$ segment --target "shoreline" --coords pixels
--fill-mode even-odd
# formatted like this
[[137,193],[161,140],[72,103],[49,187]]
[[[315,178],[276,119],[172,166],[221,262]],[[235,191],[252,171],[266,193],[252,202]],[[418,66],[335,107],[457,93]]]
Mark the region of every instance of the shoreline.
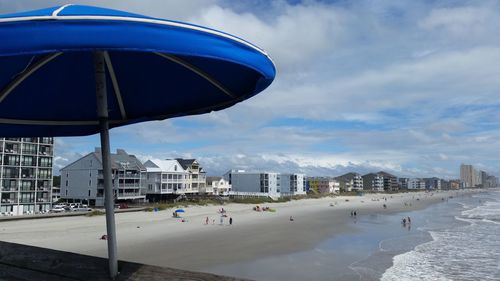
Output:
[[[223,226],[218,225],[220,219],[216,212],[221,206],[191,206],[185,208],[184,222],[171,217],[172,210],[156,212],[121,213],[116,215],[119,259],[154,265],[192,270],[205,270],[219,266],[240,262],[249,262],[266,257],[290,254],[311,249],[326,239],[339,235],[352,233],[356,231],[352,225],[351,210],[357,210],[358,216],[368,214],[390,214],[421,209],[442,201],[450,196],[474,193],[478,190],[462,190],[458,191],[443,191],[430,193],[420,192],[389,194],[369,194],[362,196],[342,196],[330,198],[294,200],[289,202],[262,204],[278,210],[274,212],[257,212],[252,210],[253,204],[227,204],[223,206],[227,211],[227,215],[233,218],[233,225],[229,226],[226,218]],[[74,217],[2,222],[0,226],[0,240],[102,257],[107,257],[106,242],[98,239],[105,231],[104,216],[95,217]],[[204,220],[209,215],[210,225],[204,225]],[[290,216],[294,216],[294,222],[289,221]],[[382,207],[383,203],[387,204],[387,210]],[[211,223],[215,219],[215,226]]]

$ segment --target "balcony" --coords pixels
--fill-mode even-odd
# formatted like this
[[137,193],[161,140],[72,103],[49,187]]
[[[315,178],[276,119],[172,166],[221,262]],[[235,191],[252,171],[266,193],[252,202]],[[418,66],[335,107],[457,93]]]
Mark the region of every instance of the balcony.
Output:
[[130,199],[145,198],[145,195],[143,195],[139,192],[125,192],[123,193],[118,193],[117,195],[117,199]]
[[6,153],[4,154],[19,154],[19,149],[17,148],[5,148],[4,152]]

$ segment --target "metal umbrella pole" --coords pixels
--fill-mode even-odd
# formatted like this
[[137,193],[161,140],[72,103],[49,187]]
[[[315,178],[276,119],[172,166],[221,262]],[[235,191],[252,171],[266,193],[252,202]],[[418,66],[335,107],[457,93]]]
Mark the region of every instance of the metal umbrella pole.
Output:
[[104,52],[100,51],[93,52],[95,74],[97,105],[97,111],[99,119],[100,131],[101,149],[103,169],[104,187],[107,235],[109,271],[111,279],[115,279],[118,274],[117,247],[115,222],[114,213],[114,198],[112,184],[110,150],[109,133],[109,126],[107,104],[107,97],[106,82],[105,67]]

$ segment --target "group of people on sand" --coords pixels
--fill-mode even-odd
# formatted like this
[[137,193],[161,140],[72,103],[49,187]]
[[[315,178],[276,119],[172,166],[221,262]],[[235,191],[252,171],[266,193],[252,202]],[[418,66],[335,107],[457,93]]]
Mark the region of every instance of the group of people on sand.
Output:
[[[221,214],[220,217],[219,225],[224,225],[224,221],[226,217],[229,217],[226,214],[226,212],[223,208],[217,212]],[[231,217],[230,216],[228,220],[228,224],[231,225],[233,224],[233,218]],[[204,223],[206,225],[208,225],[210,221],[210,218],[207,216]],[[211,219],[212,223],[212,225],[215,225],[215,219]]]
[[352,210],[351,213],[351,217],[356,217],[357,215],[357,211],[356,210]]

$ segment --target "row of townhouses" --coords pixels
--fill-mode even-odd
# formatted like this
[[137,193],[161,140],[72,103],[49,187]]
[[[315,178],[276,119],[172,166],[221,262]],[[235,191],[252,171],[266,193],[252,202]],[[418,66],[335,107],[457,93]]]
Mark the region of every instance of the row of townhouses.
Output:
[[[444,180],[436,177],[428,178],[399,178],[387,172],[382,171],[377,173],[370,173],[363,175],[351,172],[337,177],[308,177],[306,180],[306,189],[313,192],[320,193],[353,192],[368,191],[381,192],[401,190],[430,190],[453,189],[464,188],[462,180]],[[492,183],[487,186],[494,186]],[[494,181],[490,178],[492,182]]]
[[[195,159],[168,159],[162,160],[152,159],[142,163],[133,155],[129,155],[122,148],[111,154],[112,172],[112,182],[115,200],[119,201],[158,201],[174,198],[180,195],[192,194],[266,196],[275,197],[306,194],[306,192],[323,193],[332,193],[356,191],[375,191],[414,190],[455,189],[467,187],[496,187],[499,180],[483,171],[476,170],[472,165],[460,165],[461,179],[447,181],[439,178],[399,178],[386,172],[369,173],[364,175],[356,173],[349,173],[336,177],[307,177],[303,174],[292,173],[254,172],[239,170],[230,170],[221,177],[206,177],[206,172]],[[61,169],[60,188],[53,188],[52,168],[53,164],[53,138],[42,138],[0,138],[0,213],[10,215],[30,214],[47,212],[51,207],[51,203],[60,199],[72,201],[85,201],[91,205],[100,206],[104,205],[104,186],[100,148]]]
[[[250,195],[275,197],[306,194],[304,182],[305,176],[301,174],[285,174],[266,172],[249,172],[238,170],[231,170],[222,177],[206,177],[206,172],[195,159],[168,159],[162,160],[152,159],[142,163],[133,155],[129,155],[123,149],[119,149],[111,154],[112,176],[112,182],[115,200],[119,201],[132,201],[139,202],[150,201],[155,202],[174,198],[180,195],[198,194],[219,195]],[[96,150],[61,169],[61,177],[60,198],[69,201],[83,201],[96,206],[104,206],[104,186],[102,170],[101,150]]]

